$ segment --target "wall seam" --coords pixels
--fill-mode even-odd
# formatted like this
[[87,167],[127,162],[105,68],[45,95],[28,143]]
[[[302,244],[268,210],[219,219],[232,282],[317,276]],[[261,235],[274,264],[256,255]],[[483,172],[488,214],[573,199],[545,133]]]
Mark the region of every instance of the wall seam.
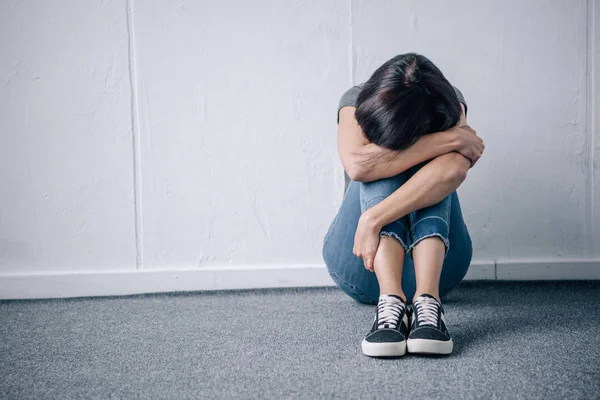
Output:
[[585,120],[584,122],[587,136],[586,139],[586,163],[587,167],[586,172],[586,199],[585,203],[586,211],[585,235],[586,241],[585,245],[586,249],[586,255],[589,259],[594,257],[594,242],[593,238],[594,232],[594,186],[594,155],[595,151],[594,146],[593,111],[592,107],[593,99],[593,63],[594,59],[593,48],[593,44],[594,40],[592,36],[594,31],[593,26],[593,1],[587,0],[585,5],[586,19],[585,44],[585,83],[584,87],[585,93]]
[[[584,191],[584,257],[592,259],[593,253],[592,228],[592,218],[593,186],[592,167],[593,149],[591,145],[593,135],[590,126],[590,75],[590,19],[588,12],[590,8],[590,2],[587,0],[584,5],[585,17],[585,27],[583,35],[583,66],[580,66],[579,83],[579,109],[581,121],[580,126],[580,134],[584,135],[583,163],[584,181],[585,188]],[[577,55],[581,51],[580,38],[582,36],[578,28],[577,39]],[[576,20],[580,22],[581,14],[581,2],[577,2],[577,11]]]
[[596,114],[597,112],[595,103],[596,97],[596,73],[595,69],[596,41],[596,5],[594,0],[588,0],[586,9],[587,13],[586,24],[587,28],[586,37],[586,46],[587,58],[586,62],[587,74],[587,126],[589,137],[589,187],[589,213],[590,235],[589,246],[590,244],[590,255],[593,260],[596,256],[596,250],[595,246],[596,238],[596,227],[594,222],[595,210],[594,198],[595,166],[595,156],[596,150],[595,146],[596,126]]
[[131,102],[130,106],[132,135],[133,161],[134,212],[134,216],[136,255],[136,269],[143,269],[143,240],[142,236],[143,228],[142,210],[141,185],[142,172],[141,172],[140,149],[139,130],[140,126],[139,117],[139,101],[138,90],[137,69],[135,49],[134,9],[133,0],[126,0],[127,23],[128,45],[128,60],[129,76],[131,95]]
[[350,8],[349,6],[350,12],[350,66],[351,84],[352,86],[356,85],[355,72],[355,62],[356,64],[354,48],[355,43],[354,38],[354,34],[353,11],[353,0],[349,0]]

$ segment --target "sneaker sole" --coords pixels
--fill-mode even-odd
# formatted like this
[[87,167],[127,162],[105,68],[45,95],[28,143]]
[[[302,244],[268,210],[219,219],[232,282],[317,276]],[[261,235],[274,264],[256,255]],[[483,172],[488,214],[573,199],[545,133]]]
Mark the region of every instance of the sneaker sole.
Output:
[[453,350],[453,344],[452,340],[446,341],[440,341],[424,339],[407,339],[407,349],[409,353],[434,354],[450,354]]
[[405,355],[407,345],[405,340],[401,342],[375,343],[367,341],[363,339],[361,346],[362,348],[363,354],[373,357],[392,357],[401,356]]

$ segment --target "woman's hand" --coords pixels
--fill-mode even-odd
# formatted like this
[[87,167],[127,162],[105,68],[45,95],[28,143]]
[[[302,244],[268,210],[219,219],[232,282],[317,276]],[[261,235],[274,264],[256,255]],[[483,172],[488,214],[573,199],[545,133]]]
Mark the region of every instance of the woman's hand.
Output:
[[374,259],[379,245],[381,228],[372,214],[369,209],[361,215],[355,235],[355,239],[353,253],[358,257],[362,258],[364,263],[365,268],[374,273]]
[[464,120],[461,120],[461,123],[447,131],[452,137],[454,151],[458,152],[471,161],[471,167],[473,167],[482,155],[485,148],[485,146],[482,139],[476,135],[476,131],[466,124]]

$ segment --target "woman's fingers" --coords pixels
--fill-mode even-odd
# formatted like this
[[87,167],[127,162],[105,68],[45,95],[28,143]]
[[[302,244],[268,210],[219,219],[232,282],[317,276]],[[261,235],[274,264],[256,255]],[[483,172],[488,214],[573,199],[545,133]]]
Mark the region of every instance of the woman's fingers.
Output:
[[373,271],[373,257],[369,255],[365,255],[363,258],[364,265],[367,270],[372,271]]
[[374,271],[374,261],[376,250],[377,249],[369,249],[363,253],[363,258],[365,266],[368,270],[373,271]]
[[482,138],[478,136],[476,131],[468,125],[460,125],[460,130],[466,134],[469,133],[473,135],[469,135],[463,136],[464,144],[460,148],[459,152],[469,159],[471,162],[471,167],[475,165],[484,152],[485,146],[484,142]]

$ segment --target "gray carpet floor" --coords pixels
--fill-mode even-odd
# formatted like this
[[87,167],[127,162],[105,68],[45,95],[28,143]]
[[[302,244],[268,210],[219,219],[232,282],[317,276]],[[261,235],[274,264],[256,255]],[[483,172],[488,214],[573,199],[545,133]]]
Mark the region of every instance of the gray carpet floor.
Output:
[[211,292],[106,298],[0,302],[0,399],[137,398],[303,398],[308,399],[333,398],[388,399],[416,398],[479,399],[483,398],[530,399],[577,399],[600,398],[600,282],[514,283],[466,282],[450,294],[444,301],[450,331],[456,344],[454,354],[442,357],[407,356],[393,359],[372,359],[362,355],[359,344],[372,322],[374,306],[357,304],[336,288],[322,288]]

